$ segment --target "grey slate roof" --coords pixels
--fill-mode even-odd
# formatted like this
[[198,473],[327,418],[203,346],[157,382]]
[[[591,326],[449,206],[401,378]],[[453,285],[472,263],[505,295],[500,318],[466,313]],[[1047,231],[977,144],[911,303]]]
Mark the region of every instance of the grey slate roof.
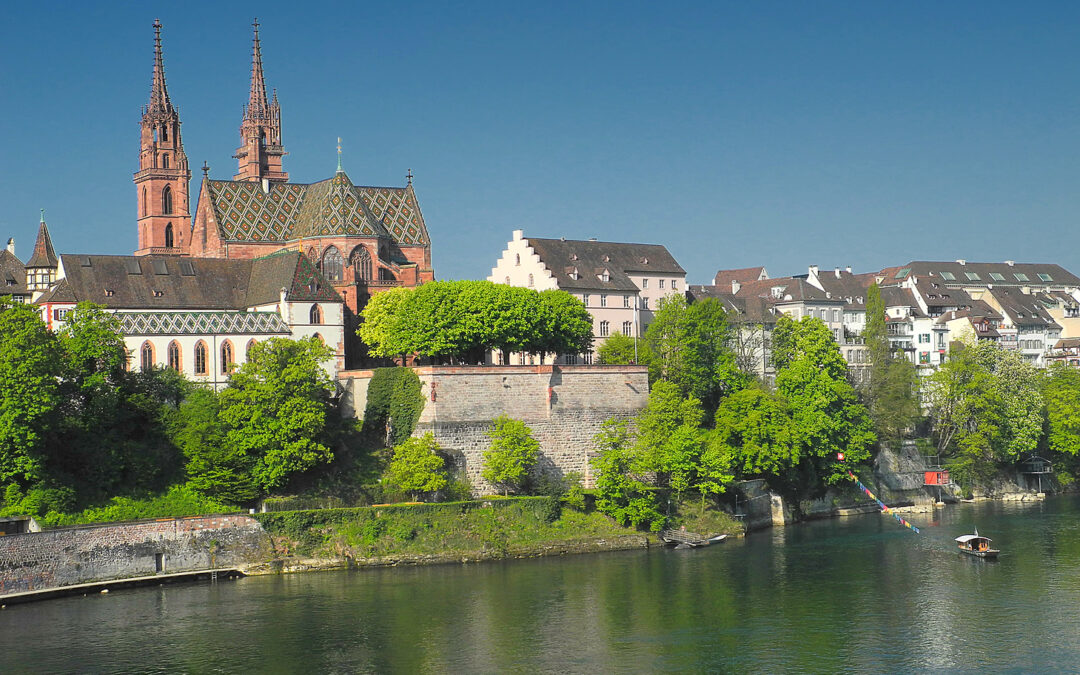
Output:
[[899,281],[909,276],[932,277],[944,284],[970,286],[1031,286],[1080,287],[1080,279],[1059,265],[1046,263],[1015,263],[1011,265],[1005,262],[990,263],[968,262],[963,263],[957,262],[913,261],[902,267],[882,270],[886,277],[885,283],[894,280]]
[[288,300],[305,301],[341,302],[340,297],[329,283],[325,282],[310,261],[297,251],[288,250],[251,260],[142,256],[78,255],[61,255],[65,277],[38,302],[71,302],[90,301],[115,309],[158,310],[238,310],[279,301],[281,288],[286,288]]
[[1060,328],[1037,297],[1023,293],[1017,289],[1006,289],[994,288],[990,292],[1014,326],[1027,326]]
[[5,248],[0,250],[0,295],[30,294],[30,292],[26,287],[26,274],[24,264],[13,254]]
[[[562,289],[613,290],[637,291],[637,285],[630,280],[629,273],[664,274],[685,276],[685,271],[663,245],[535,238],[527,237],[528,243],[539,256],[541,261],[551,272]],[[599,278],[606,269],[609,273],[609,282],[604,282]],[[571,275],[576,268],[579,278],[574,279]]]

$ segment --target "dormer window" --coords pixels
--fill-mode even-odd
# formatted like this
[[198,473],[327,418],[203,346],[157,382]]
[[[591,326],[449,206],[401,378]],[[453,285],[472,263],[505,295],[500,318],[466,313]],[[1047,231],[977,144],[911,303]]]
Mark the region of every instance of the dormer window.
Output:
[[610,275],[609,271],[606,269],[601,273],[600,278],[600,280],[605,283],[611,282],[610,281]]
[[569,277],[574,280],[578,280],[580,277],[580,275],[578,270],[575,266],[571,271],[570,270]]
[[610,256],[605,254],[602,258],[603,262],[608,263],[606,262],[610,262]]
[[642,264],[647,265],[648,263],[648,258],[643,256],[641,260]]
[[577,254],[576,253],[572,253],[570,257],[570,260],[575,261],[577,261],[579,258]]
[[112,297],[114,294],[114,290],[110,289],[105,289],[105,296],[108,297]]

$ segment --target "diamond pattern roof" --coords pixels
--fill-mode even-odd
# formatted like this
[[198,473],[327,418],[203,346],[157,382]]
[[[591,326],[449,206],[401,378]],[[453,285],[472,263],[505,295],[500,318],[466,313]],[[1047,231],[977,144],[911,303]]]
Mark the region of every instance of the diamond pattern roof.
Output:
[[400,245],[427,245],[430,240],[411,185],[404,188],[372,187],[356,187],[342,170],[330,179],[311,184],[272,184],[265,193],[260,183],[235,181],[208,181],[210,198],[221,237],[231,241],[283,242],[309,236],[346,235],[390,237]]
[[120,319],[121,331],[124,335],[154,335],[259,334],[289,335],[289,329],[278,314],[273,312],[122,312],[115,315]]

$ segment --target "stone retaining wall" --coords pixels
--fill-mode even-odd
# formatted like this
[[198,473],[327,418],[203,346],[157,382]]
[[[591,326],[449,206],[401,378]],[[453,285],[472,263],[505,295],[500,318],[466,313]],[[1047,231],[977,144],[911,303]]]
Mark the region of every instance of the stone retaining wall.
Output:
[[[612,418],[630,418],[646,406],[649,391],[647,366],[559,366],[506,366],[414,367],[421,382],[425,405],[413,435],[432,432],[442,448],[454,456],[478,494],[492,493],[492,488],[481,478],[482,454],[491,445],[486,432],[494,418],[502,414],[525,421],[540,444],[541,454],[538,469],[556,475],[574,472],[582,474],[586,487],[592,487],[592,474],[589,462],[594,447],[593,440],[603,422]],[[362,418],[371,371],[344,371],[338,377],[345,391],[345,409]]]
[[231,567],[268,559],[271,554],[270,540],[258,522],[247,516],[230,515],[134,522],[95,526],[66,528],[0,537],[0,597],[8,593],[42,590],[78,584],[168,573]]

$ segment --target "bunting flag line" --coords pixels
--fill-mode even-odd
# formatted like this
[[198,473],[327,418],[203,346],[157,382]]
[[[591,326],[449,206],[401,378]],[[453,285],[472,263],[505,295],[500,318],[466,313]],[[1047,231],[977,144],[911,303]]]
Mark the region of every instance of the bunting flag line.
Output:
[[916,533],[920,533],[920,530],[893,511],[860,482],[853,472],[849,470],[848,473],[850,477],[869,498],[876,502],[883,512],[893,516],[899,523],[912,530]]

